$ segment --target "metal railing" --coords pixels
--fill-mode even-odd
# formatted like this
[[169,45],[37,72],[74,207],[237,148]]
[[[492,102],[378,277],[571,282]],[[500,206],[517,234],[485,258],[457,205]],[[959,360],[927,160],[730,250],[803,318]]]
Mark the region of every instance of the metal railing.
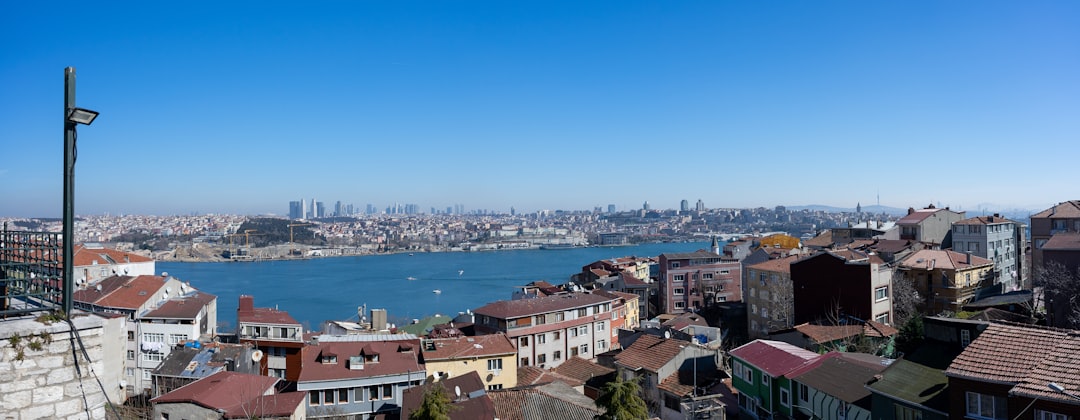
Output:
[[63,308],[62,233],[48,232],[8,231],[6,228],[0,231],[0,317],[16,316]]

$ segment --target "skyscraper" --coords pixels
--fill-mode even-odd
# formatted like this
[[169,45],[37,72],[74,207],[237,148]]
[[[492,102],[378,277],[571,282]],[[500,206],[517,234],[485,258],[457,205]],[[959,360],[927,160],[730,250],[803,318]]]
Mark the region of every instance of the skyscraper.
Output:
[[689,211],[689,205],[688,200],[684,199],[680,201],[680,210],[681,212],[685,212]]
[[705,206],[702,200],[700,199],[699,199],[696,204],[696,211],[706,211]]
[[616,206],[613,204],[609,204],[608,207],[608,213],[615,213],[616,211]]
[[289,219],[301,219],[303,216],[303,211],[302,200],[298,201],[290,201],[289,206]]

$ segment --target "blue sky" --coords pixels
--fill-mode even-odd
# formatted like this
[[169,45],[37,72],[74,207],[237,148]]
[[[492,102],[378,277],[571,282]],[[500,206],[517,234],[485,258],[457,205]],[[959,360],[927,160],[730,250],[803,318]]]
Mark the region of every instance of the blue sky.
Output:
[[905,2],[830,1],[722,2],[714,1],[522,2],[235,2],[12,2],[0,15],[0,216],[57,216],[61,215],[63,68],[74,65],[78,75],[78,105],[102,112],[92,127],[81,127],[76,175],[76,214],[287,213],[289,201],[304,198],[382,207],[395,202],[442,208],[461,202],[468,209],[584,209],[599,206],[675,208],[681,198],[715,207],[874,203],[905,208],[934,202],[970,210],[987,206],[1038,208],[1077,197],[1076,164],[1080,146],[1080,3],[995,1]]

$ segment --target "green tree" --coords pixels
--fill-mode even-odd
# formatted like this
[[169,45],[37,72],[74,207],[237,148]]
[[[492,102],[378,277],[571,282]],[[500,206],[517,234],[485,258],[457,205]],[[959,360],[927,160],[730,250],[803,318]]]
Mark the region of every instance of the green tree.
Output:
[[596,420],[625,420],[648,419],[647,405],[640,395],[640,387],[636,381],[625,381],[618,375],[616,380],[608,383],[603,386],[600,397],[596,400],[597,405],[605,410],[604,414],[596,416]]
[[924,332],[923,318],[920,314],[915,314],[902,325],[895,340],[896,350],[902,353],[908,354],[918,348],[922,344]]
[[449,414],[452,408],[450,398],[447,396],[443,387],[438,384],[435,384],[424,392],[423,401],[419,407],[409,415],[409,420],[450,420]]

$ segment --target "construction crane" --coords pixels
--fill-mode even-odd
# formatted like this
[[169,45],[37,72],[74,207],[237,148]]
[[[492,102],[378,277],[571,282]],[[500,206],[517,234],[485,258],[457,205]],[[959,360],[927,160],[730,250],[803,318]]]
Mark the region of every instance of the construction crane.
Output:
[[291,256],[295,254],[294,244],[293,227],[306,226],[313,226],[313,224],[307,223],[297,223],[293,224],[288,224],[289,229],[290,233],[290,250],[289,255]]
[[229,251],[231,259],[235,259],[236,255],[233,251],[233,238],[236,237],[243,236],[245,239],[245,248],[250,248],[250,236],[255,236],[266,235],[259,233],[253,233],[258,231],[254,229],[247,229],[242,233],[238,233],[226,235],[229,239]]

